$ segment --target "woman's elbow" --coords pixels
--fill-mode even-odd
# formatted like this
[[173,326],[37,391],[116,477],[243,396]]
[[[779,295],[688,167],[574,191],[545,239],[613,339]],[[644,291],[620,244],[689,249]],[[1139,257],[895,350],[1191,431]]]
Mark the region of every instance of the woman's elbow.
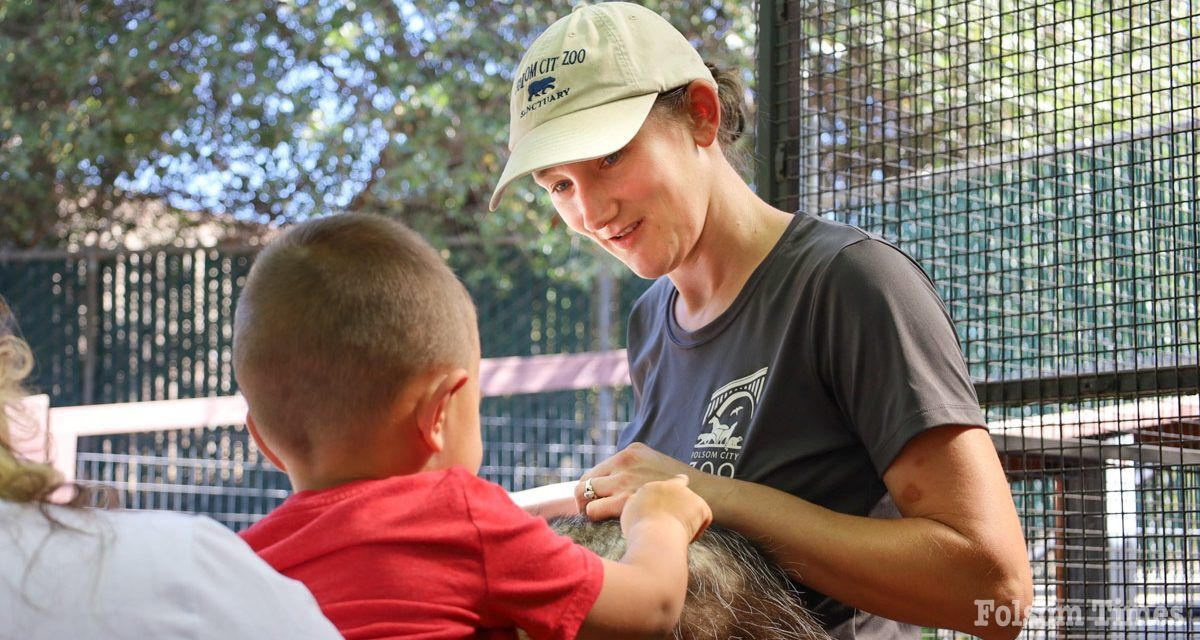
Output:
[[994,589],[997,601],[1003,601],[1018,604],[1019,619],[1022,624],[1027,617],[1034,598],[1031,567],[1022,544],[1022,552],[1018,557],[1015,553],[1007,564],[1007,568],[999,572],[999,576],[995,581]]
[[1031,574],[1027,565],[1007,571],[996,572],[993,579],[974,602],[974,629],[966,631],[985,640],[1011,640],[1019,634],[1028,617],[1033,600],[1033,588]]

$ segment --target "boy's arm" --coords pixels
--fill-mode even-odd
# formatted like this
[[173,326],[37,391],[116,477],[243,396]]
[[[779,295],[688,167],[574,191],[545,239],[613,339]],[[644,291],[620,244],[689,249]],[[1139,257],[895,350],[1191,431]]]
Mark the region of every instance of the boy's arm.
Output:
[[688,577],[687,562],[687,546],[711,523],[711,512],[705,502],[686,487],[686,475],[674,479],[643,485],[631,499],[622,515],[621,522],[626,541],[626,552],[619,562],[604,560],[604,582],[597,600],[583,622],[577,637],[583,639],[619,637],[660,639],[670,634],[678,621],[686,595]]
[[556,517],[573,515],[578,513],[574,492],[576,482],[568,481],[510,493],[509,498],[528,513],[548,519]]
[[619,637],[661,639],[669,635],[677,622],[683,606],[687,585],[687,545],[689,537],[682,523],[669,516],[642,523],[627,535],[627,552],[619,562],[604,559],[604,582],[597,600],[583,622],[577,637],[582,640]]

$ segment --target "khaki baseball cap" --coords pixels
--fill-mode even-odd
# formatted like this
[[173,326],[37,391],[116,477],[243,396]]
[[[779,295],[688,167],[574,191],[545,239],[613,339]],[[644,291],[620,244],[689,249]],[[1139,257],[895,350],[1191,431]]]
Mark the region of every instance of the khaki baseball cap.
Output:
[[639,131],[658,95],[698,79],[716,83],[700,56],[680,32],[658,14],[642,6],[625,2],[607,2],[579,7],[547,28],[532,44],[515,70],[510,99],[509,158],[490,201],[489,210],[495,210],[507,186],[514,180],[544,168],[606,156],[625,146]]

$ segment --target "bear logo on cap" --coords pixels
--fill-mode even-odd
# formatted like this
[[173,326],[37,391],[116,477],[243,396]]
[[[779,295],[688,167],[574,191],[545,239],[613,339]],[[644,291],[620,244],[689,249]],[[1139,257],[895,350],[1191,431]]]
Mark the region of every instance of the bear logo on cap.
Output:
[[554,88],[555,88],[556,77],[550,76],[530,83],[528,87],[528,96],[527,101],[531,101],[535,98]]

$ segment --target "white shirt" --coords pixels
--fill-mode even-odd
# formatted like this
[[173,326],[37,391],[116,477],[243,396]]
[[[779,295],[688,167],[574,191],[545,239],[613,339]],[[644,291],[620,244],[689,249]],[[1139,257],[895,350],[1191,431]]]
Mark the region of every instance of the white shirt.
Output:
[[55,526],[37,507],[0,501],[0,640],[52,640],[142,638],[213,638],[224,640],[288,638],[305,639],[335,639],[341,637],[331,623],[324,618],[311,594],[302,584],[277,574],[234,534],[209,518],[164,512],[128,512],[48,508],[49,515],[66,526]]

